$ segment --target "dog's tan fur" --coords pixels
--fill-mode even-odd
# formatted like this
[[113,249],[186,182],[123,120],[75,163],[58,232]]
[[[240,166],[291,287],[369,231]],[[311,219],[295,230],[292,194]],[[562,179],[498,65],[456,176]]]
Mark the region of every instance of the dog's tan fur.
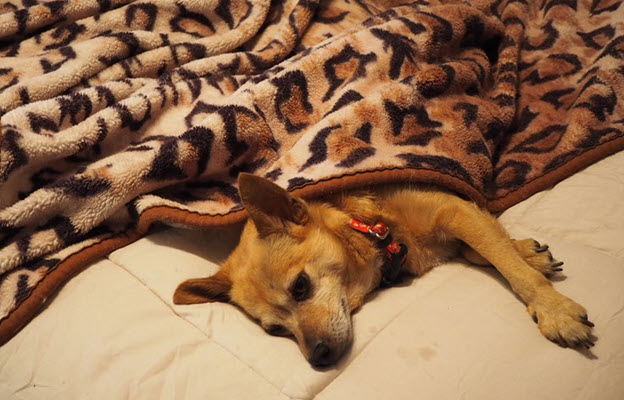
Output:
[[[229,301],[238,305],[269,331],[281,326],[283,332],[274,332],[294,335],[304,355],[315,365],[327,365],[336,361],[345,351],[352,339],[351,313],[361,305],[368,294],[377,288],[380,282],[383,251],[374,246],[370,237],[351,228],[348,223],[351,217],[369,223],[384,221],[398,242],[405,243],[409,250],[404,269],[417,277],[460,252],[468,261],[481,265],[494,265],[510,284],[512,289],[527,305],[527,310],[537,322],[540,330],[547,338],[567,346],[592,346],[591,324],[583,307],[557,292],[545,276],[558,270],[560,263],[556,263],[545,247],[530,239],[513,241],[493,216],[457,196],[432,187],[387,187],[366,191],[341,193],[319,200],[307,202],[293,196],[267,180],[243,173],[239,180],[242,198],[250,216],[239,244],[216,275],[208,278],[190,280],[182,283],[175,292],[174,303],[181,304],[214,301]],[[302,271],[309,277],[309,296],[300,302],[294,298],[293,286]],[[325,347],[319,355],[318,343],[323,343]]]

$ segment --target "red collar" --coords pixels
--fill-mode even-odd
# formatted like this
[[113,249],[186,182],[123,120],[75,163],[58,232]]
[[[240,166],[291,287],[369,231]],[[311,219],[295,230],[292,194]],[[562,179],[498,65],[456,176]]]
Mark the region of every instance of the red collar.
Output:
[[388,286],[396,282],[402,265],[406,262],[407,246],[403,244],[400,244],[393,240],[390,234],[390,229],[382,222],[377,222],[372,226],[352,218],[349,222],[349,225],[356,230],[373,236],[378,242],[378,247],[383,247],[388,260],[382,268],[382,280],[381,285]]

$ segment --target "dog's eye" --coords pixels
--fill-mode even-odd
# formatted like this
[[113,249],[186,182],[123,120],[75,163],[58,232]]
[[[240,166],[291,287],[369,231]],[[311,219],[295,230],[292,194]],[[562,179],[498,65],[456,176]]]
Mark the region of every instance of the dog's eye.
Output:
[[291,288],[291,293],[294,299],[299,302],[307,299],[310,293],[310,281],[308,276],[305,272],[301,272],[297,277]]
[[276,336],[288,336],[290,333],[284,326],[275,324],[276,325],[270,325],[266,328],[266,332],[271,335]]

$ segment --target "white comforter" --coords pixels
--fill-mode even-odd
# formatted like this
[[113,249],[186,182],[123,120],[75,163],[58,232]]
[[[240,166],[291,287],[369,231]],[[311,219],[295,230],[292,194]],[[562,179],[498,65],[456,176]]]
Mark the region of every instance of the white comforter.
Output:
[[309,366],[292,340],[268,336],[238,309],[225,303],[174,307],[171,300],[176,285],[185,279],[211,274],[235,243],[239,227],[214,231],[161,230],[97,262],[69,282],[46,309],[0,350],[0,399],[193,399],[197,398],[234,399],[381,399],[624,399],[624,197],[624,153],[619,153],[565,180],[550,191],[539,193],[504,213],[500,219],[516,238],[532,237],[549,245],[556,258],[565,261],[563,277],[556,279],[555,287],[587,308],[599,340],[591,352],[584,353],[558,347],[541,336],[525,309],[493,269],[470,267],[460,261],[448,263],[405,286],[378,292],[354,317],[355,341],[351,352],[333,369],[318,372]]

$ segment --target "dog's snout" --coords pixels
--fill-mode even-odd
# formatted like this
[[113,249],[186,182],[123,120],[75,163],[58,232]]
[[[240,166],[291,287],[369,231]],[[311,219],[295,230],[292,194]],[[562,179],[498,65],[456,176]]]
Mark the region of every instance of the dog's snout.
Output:
[[313,366],[319,367],[331,365],[335,360],[335,353],[326,342],[322,341],[317,342],[312,351],[309,361]]

